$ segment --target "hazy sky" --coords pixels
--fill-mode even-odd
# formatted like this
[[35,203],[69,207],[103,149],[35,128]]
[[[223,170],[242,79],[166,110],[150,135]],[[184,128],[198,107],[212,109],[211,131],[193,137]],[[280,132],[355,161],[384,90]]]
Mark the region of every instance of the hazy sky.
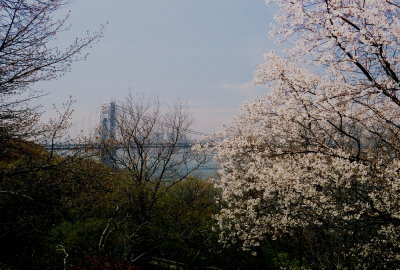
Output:
[[[71,29],[59,36],[58,42],[65,44],[89,30],[96,30],[100,25],[108,22],[103,39],[90,50],[88,59],[72,65],[72,71],[56,81],[42,83],[38,86],[50,94],[40,101],[46,104],[60,104],[70,96],[77,100],[74,119],[78,119],[99,110],[100,105],[113,99],[122,101],[129,92],[141,92],[151,96],[158,96],[162,102],[172,102],[177,99],[187,101],[195,121],[193,129],[209,133],[219,129],[237,113],[241,102],[264,94],[264,88],[252,86],[253,74],[258,64],[263,63],[263,54],[275,46],[269,38],[268,33],[275,10],[264,5],[264,0],[73,0],[65,11],[71,10],[70,21]],[[94,125],[98,118],[92,116],[92,123],[85,123],[81,125]]]

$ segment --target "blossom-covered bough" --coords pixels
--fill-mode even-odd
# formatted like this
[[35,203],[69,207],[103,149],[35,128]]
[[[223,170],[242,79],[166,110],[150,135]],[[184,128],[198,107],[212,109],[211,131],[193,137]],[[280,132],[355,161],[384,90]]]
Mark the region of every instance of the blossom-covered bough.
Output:
[[256,70],[255,82],[267,85],[268,93],[265,97],[243,105],[240,114],[231,126],[222,131],[220,142],[217,146],[219,162],[221,166],[219,184],[223,191],[224,208],[218,218],[223,231],[221,235],[223,241],[242,241],[244,249],[252,249],[266,239],[279,239],[284,236],[296,237],[303,246],[308,266],[314,268],[359,268],[396,268],[400,263],[400,40],[400,1],[374,0],[275,0],[276,4],[281,8],[273,34],[281,41],[290,44],[291,48],[279,54],[269,53],[265,56],[265,63]]

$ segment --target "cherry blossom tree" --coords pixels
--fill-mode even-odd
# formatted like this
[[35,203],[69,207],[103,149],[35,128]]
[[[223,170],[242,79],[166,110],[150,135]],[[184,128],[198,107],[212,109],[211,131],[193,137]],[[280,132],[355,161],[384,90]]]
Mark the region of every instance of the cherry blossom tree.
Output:
[[312,268],[356,268],[360,269],[384,267],[391,268],[400,263],[400,63],[400,1],[370,0],[326,0],[322,1],[306,0],[276,1],[281,10],[272,34],[281,42],[289,44],[291,48],[278,54],[272,52],[265,55],[265,62],[256,70],[255,81],[266,85],[269,91],[265,97],[243,105],[240,114],[231,126],[226,128],[220,135],[221,139],[217,146],[219,162],[221,166],[219,184],[223,191],[224,208],[218,218],[223,231],[221,235],[223,241],[242,241],[244,249],[251,249],[267,239],[279,239],[285,236],[296,238],[309,254],[307,264]]

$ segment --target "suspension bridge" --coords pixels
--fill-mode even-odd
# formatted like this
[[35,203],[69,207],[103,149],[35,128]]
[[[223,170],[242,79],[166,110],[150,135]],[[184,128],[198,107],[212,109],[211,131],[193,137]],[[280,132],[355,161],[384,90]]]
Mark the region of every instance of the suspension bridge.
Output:
[[[85,151],[103,151],[103,163],[109,163],[114,158],[118,150],[128,147],[124,144],[118,143],[118,137],[122,135],[117,132],[118,126],[118,119],[123,115],[136,119],[142,123],[136,125],[145,125],[149,123],[154,126],[166,127],[163,130],[173,131],[178,128],[173,121],[168,122],[137,112],[129,110],[122,105],[119,105],[115,100],[107,104],[102,106],[101,109],[91,113],[75,121],[70,125],[69,130],[75,130],[75,136],[69,134],[60,141],[45,144],[46,149],[52,151],[64,152]],[[169,134],[162,134],[158,133],[153,129],[152,134],[153,140],[143,140],[140,144],[141,149],[152,148],[158,148],[167,149],[172,147],[177,149],[192,148],[196,143],[188,138],[192,136],[198,139],[209,135],[205,133],[189,129],[175,130],[185,139],[168,141]],[[79,137],[84,133],[85,129],[91,129],[95,133],[88,137],[95,137],[97,139],[80,142]],[[76,132],[78,126],[87,123],[93,123],[93,117],[99,117],[97,121],[97,127],[85,127],[80,130],[80,134]],[[136,138],[132,138],[132,148],[138,147]],[[106,146],[108,142],[113,142],[111,148],[110,145]],[[70,139],[75,137],[78,139]]]

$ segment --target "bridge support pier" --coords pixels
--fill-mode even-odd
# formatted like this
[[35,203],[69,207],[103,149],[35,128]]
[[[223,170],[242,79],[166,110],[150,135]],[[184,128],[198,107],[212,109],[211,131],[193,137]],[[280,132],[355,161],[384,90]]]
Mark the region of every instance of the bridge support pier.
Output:
[[103,106],[101,116],[101,158],[102,162],[106,165],[112,167],[116,167],[116,140],[115,142],[116,136],[116,101],[112,101],[110,104]]

